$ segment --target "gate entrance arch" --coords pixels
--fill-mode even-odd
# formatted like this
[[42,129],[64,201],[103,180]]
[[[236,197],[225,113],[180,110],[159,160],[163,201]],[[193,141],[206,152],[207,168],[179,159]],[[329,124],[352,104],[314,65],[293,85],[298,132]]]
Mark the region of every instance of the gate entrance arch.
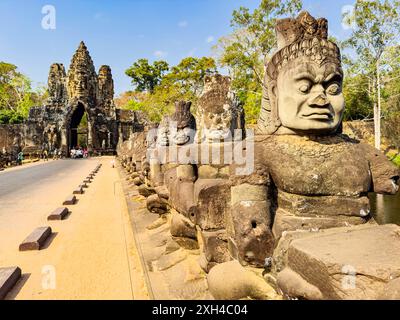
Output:
[[[68,155],[72,148],[79,147],[85,147],[91,150],[92,146],[92,132],[88,129],[94,127],[91,123],[92,120],[87,111],[87,108],[83,102],[78,101],[70,110],[66,117],[66,123],[65,127],[66,129],[67,145],[67,149]],[[86,128],[80,128],[79,126],[86,113],[87,120],[87,124]],[[87,137],[83,141],[79,139],[80,135]]]

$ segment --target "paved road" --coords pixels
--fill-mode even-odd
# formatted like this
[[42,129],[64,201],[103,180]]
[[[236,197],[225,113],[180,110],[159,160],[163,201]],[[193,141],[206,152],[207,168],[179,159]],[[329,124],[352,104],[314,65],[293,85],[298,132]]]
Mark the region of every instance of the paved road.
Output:
[[[118,172],[109,165],[111,157],[76,160],[61,160],[0,172],[0,267],[20,266],[24,277],[6,298],[11,299],[122,299],[146,298],[140,263],[134,242],[125,200],[119,180]],[[99,162],[104,165],[83,195],[79,195],[77,204],[69,207],[71,214],[64,221],[47,221],[47,216],[55,209],[61,206],[63,201],[83,180]],[[53,231],[52,237],[41,251],[19,252],[17,247],[35,228],[49,225]]]
[[[89,160],[85,159],[79,159],[73,160],[70,159],[66,160],[53,161],[46,163],[42,163],[38,165],[18,168],[18,170],[4,171],[0,173],[0,204],[2,201],[13,202],[17,202],[22,197],[26,197],[26,194],[38,189],[44,184],[53,183],[59,183],[61,178],[68,176],[76,176],[76,178],[84,178],[79,176],[80,168],[87,167]],[[0,207],[0,213],[4,213],[4,207]]]

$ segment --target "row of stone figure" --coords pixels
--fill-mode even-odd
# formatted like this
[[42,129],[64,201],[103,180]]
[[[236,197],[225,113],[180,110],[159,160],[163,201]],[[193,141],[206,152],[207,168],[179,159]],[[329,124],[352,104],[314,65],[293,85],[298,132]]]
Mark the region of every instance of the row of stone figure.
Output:
[[[119,154],[125,167],[129,169],[141,194],[146,196],[149,211],[159,214],[173,213],[171,233],[183,247],[201,246],[201,266],[206,272],[233,259],[239,261],[241,265],[262,268],[271,267],[276,286],[290,297],[323,298],[369,298],[379,296],[383,289],[396,278],[399,283],[400,263],[397,257],[391,265],[378,253],[384,250],[396,250],[400,248],[400,237],[386,235],[387,229],[392,233],[398,232],[398,227],[378,227],[371,215],[367,193],[395,194],[398,190],[399,171],[382,153],[370,146],[350,138],[341,132],[345,104],[342,90],[343,78],[339,48],[327,38],[327,20],[315,19],[305,11],[296,18],[277,20],[278,50],[266,65],[266,72],[262,106],[256,134],[234,135],[234,129],[244,129],[243,114],[230,90],[230,79],[218,75],[207,77],[197,108],[196,138],[192,142],[185,130],[194,129],[194,122],[189,103],[179,103],[172,119],[177,124],[171,133],[170,126],[160,126],[157,134],[136,133],[120,147]],[[352,291],[342,289],[339,275],[341,261],[353,261],[353,267],[362,274],[361,286]],[[325,252],[317,247],[310,249],[314,244],[323,244],[326,238],[323,230],[332,230]],[[364,266],[359,252],[368,257],[376,257],[375,264]],[[304,246],[292,247],[298,238],[308,238]],[[363,247],[367,238],[376,248]],[[346,249],[354,245],[356,253]],[[346,232],[335,228],[350,228]],[[376,241],[369,237],[376,234]],[[331,268],[337,262],[338,268]],[[226,276],[235,277],[227,272]]]

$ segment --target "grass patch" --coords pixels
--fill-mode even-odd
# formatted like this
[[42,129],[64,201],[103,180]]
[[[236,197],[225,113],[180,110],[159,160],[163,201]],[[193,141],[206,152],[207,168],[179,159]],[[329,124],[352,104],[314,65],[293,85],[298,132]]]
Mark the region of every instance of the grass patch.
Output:
[[394,164],[400,167],[400,155],[397,155],[397,157],[395,157],[392,161]]

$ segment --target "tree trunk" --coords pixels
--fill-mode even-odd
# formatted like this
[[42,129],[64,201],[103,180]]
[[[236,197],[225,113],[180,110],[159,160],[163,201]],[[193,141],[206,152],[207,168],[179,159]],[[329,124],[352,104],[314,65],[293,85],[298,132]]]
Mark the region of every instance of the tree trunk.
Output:
[[377,102],[374,103],[374,112],[375,142],[375,148],[379,150],[380,150],[381,144],[381,90],[380,83],[381,85],[380,76],[380,62],[378,58],[376,65],[377,85]]

